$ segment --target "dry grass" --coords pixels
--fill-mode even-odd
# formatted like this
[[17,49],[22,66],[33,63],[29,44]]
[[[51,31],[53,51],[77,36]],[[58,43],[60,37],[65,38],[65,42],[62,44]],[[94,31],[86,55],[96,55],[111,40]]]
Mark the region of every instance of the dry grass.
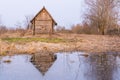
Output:
[[11,63],[11,60],[5,60],[2,62],[7,63]]
[[73,51],[77,51],[94,52],[120,52],[120,37],[118,36],[98,35],[94,35],[78,34],[64,34],[59,33],[52,35],[50,39],[49,37],[50,36],[46,34],[42,35],[43,34],[39,35],[34,35],[36,36],[29,35],[29,38],[28,35],[21,37],[6,38],[2,38],[0,43],[1,45],[0,44],[1,49],[0,53],[1,55],[5,54],[5,55],[13,53],[36,53],[42,51],[46,51],[55,53],[56,52]]

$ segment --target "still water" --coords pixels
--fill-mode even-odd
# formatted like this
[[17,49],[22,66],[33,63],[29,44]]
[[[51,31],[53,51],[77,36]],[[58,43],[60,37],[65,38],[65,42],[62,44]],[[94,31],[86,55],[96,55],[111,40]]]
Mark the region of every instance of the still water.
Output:
[[[33,64],[29,62],[31,56],[29,55],[17,55],[13,56],[10,56],[12,57],[8,56],[1,58],[0,65],[0,80],[42,80],[42,78],[43,78],[41,73],[32,65]],[[7,60],[9,60],[12,62],[3,62]]]
[[[34,66],[30,61],[30,55],[20,55],[10,56],[12,57],[7,56],[2,58],[0,58],[1,59],[0,64],[0,80],[120,80],[120,53],[114,53],[116,52],[110,53],[104,53],[94,54],[92,53],[87,56],[83,55],[86,53],[79,52],[76,52],[72,53],[57,53],[57,58],[55,62],[54,63],[45,74],[46,75],[42,75]],[[6,60],[8,60],[8,59],[12,61],[8,63],[3,62]]]

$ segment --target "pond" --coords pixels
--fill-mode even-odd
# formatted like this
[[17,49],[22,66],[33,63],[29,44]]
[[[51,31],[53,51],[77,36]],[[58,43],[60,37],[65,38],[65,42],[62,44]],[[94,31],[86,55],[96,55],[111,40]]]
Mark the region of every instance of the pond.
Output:
[[[118,52],[101,53],[97,54],[93,53],[86,55],[86,53],[78,52],[74,52],[72,53],[57,53],[57,58],[53,64],[49,69],[44,75],[39,71],[35,67],[30,61],[31,56],[29,55],[22,55],[8,56],[1,58],[0,65],[0,80],[120,80],[120,53]],[[9,60],[11,61],[6,61]]]
[[30,61],[30,57],[32,56],[28,55],[16,55],[14,56],[8,56],[1,58],[0,65],[0,80],[42,80],[43,79],[42,74],[32,65],[33,64],[28,61]]

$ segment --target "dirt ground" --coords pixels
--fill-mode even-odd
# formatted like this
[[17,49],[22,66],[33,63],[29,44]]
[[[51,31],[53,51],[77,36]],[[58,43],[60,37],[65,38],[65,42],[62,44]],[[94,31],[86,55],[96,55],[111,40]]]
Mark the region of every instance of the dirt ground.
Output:
[[[51,36],[46,34],[36,35],[35,36],[26,34],[25,36],[19,36],[15,34],[5,34],[0,36],[0,53],[1,55],[15,53],[36,53],[42,51],[47,51],[55,53],[58,52],[75,51],[79,51],[92,53],[101,52],[120,52],[120,36],[116,36],[102,35],[94,35],[78,34],[64,34],[58,33],[56,34],[55,34]],[[37,37],[44,38],[58,38],[68,40],[64,42],[53,43],[41,42],[40,41],[36,42],[35,41],[23,43],[19,43],[13,42],[3,41],[2,38],[7,38],[5,37],[9,38],[7,37],[14,38],[12,37],[28,38],[33,38]]]

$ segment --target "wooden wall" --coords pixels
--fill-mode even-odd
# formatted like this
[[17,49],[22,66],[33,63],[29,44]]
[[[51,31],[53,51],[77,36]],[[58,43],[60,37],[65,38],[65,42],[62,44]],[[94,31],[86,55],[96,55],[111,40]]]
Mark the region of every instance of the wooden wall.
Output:
[[53,33],[53,25],[54,27],[53,23],[54,24],[53,20],[47,11],[43,9],[34,19],[32,23],[33,29],[34,30],[36,31],[34,32],[35,34],[42,33]]

